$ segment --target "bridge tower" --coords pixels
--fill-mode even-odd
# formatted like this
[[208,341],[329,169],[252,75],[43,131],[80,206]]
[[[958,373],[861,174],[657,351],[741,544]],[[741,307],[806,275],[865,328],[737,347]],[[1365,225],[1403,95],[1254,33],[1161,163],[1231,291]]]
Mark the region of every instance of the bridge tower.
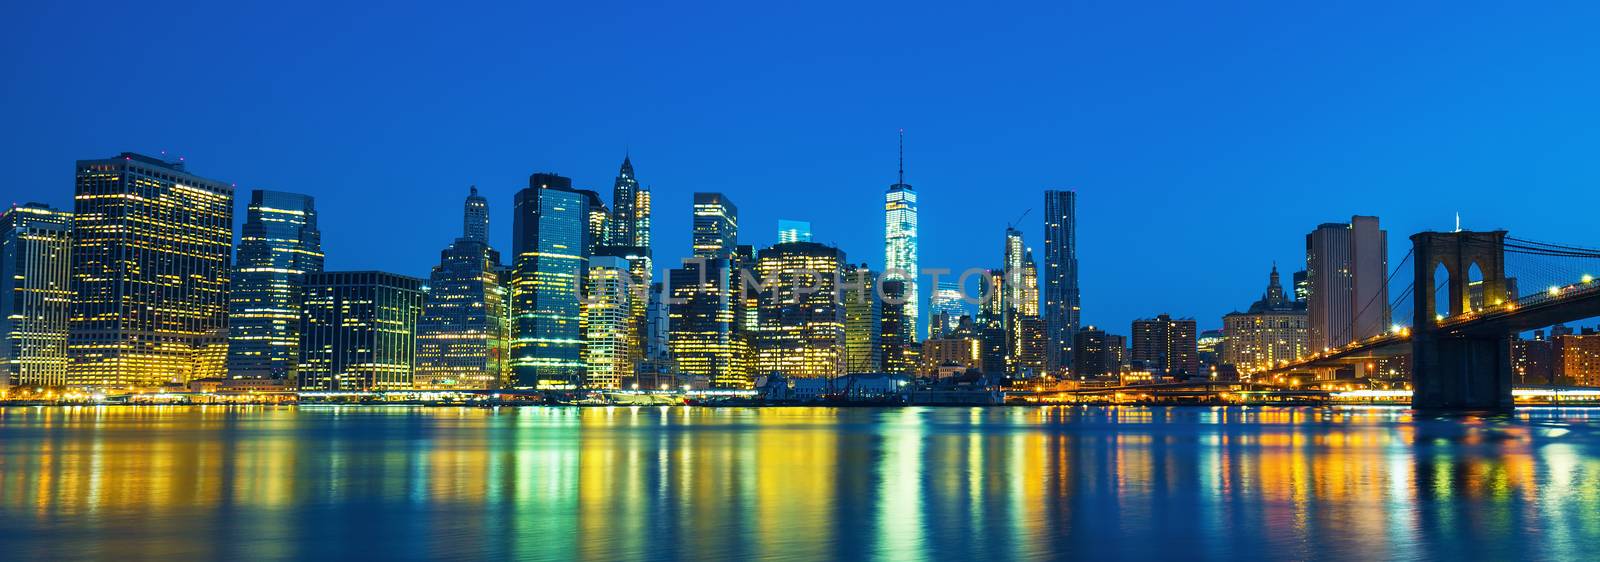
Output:
[[1452,330],[1437,321],[1435,288],[1440,285],[1434,274],[1441,264],[1448,275],[1449,318],[1471,312],[1470,267],[1476,263],[1482,275],[1482,294],[1486,304],[1494,304],[1494,295],[1506,295],[1504,244],[1507,231],[1486,231],[1424,232],[1413,235],[1415,272],[1412,342],[1414,390],[1412,406],[1417,409],[1510,410],[1513,406],[1511,391],[1513,376],[1510,333],[1468,333]]

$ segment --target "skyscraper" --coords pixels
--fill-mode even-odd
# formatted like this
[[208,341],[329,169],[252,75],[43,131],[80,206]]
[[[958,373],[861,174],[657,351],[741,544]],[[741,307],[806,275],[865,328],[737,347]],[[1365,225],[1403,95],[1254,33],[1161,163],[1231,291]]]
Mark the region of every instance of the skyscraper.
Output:
[[223,375],[226,357],[228,280],[233,248],[233,186],[186,172],[185,164],[127,152],[108,159],[77,161],[72,263],[73,283],[68,350],[71,361],[68,384],[111,387],[147,387]]
[[[648,246],[648,240],[641,242],[640,237],[641,226],[648,230],[648,198],[640,198],[641,191],[629,154],[625,156],[614,182],[611,224],[607,244],[618,246]],[[638,210],[641,202],[645,203],[641,222],[641,214]]]
[[8,385],[61,386],[66,384],[69,364],[67,348],[71,271],[72,214],[37,202],[13,207],[0,214],[0,361],[0,389]]
[[582,321],[584,336],[585,388],[620,389],[625,379],[632,379],[634,366],[632,351],[635,327],[631,302],[636,297],[630,281],[630,265],[627,259],[615,256],[594,256],[590,260],[585,281],[585,295],[582,311]]
[[724,194],[716,193],[695,192],[693,196],[694,213],[692,227],[693,256],[708,258],[732,258],[737,243],[738,224],[736,207]]
[[896,304],[907,297],[907,283],[899,280],[884,280],[880,277],[880,294],[884,301],[882,307],[880,322],[880,354],[883,372],[897,374],[911,374],[917,366],[911,347],[914,339],[910,331],[911,327],[906,307]]
[[846,313],[836,285],[845,259],[844,252],[834,247],[811,242],[790,242],[761,249],[756,267],[757,273],[766,284],[759,297],[759,323],[754,335],[754,373],[763,374],[777,373],[796,378],[829,378],[846,373]]
[[1073,357],[1072,374],[1079,379],[1114,374],[1116,370],[1113,365],[1116,360],[1105,332],[1091,325],[1075,332],[1073,346],[1076,351]]
[[1078,274],[1078,261],[1076,255],[1076,192],[1068,190],[1046,190],[1045,195],[1045,241],[1044,304],[1043,313],[1047,335],[1046,369],[1058,373],[1073,364],[1072,356],[1075,339],[1072,335],[1080,323],[1080,308]]
[[1132,325],[1132,349],[1131,360],[1144,362],[1146,369],[1158,370],[1170,377],[1184,377],[1200,375],[1197,342],[1196,322],[1192,319],[1174,319],[1164,313],[1154,318],[1135,320]]
[[[961,317],[970,314],[960,287],[956,282],[948,281],[939,281],[930,297],[930,317],[928,337],[936,337],[959,326]],[[931,318],[940,317],[944,318],[944,324],[940,325]]]
[[904,181],[903,130],[900,130],[900,161],[897,182],[889,187],[885,195],[885,253],[886,259],[883,279],[903,282],[906,302],[900,306],[904,309],[900,316],[905,319],[906,338],[914,342],[920,301],[917,280],[920,273],[918,262],[918,200],[916,191]]
[[845,307],[846,355],[846,368],[848,373],[874,373],[882,371],[881,350],[881,327],[882,301],[876,296],[877,280],[867,264],[847,265],[844,271],[840,298]]
[[500,281],[500,254],[490,247],[486,238],[488,210],[486,202],[473,187],[466,200],[463,235],[441,251],[440,262],[431,272],[423,312],[418,324],[416,369],[412,384],[419,388],[493,389],[506,385],[510,366],[507,355],[511,326],[505,314],[510,291]]
[[411,388],[418,326],[424,303],[423,282],[416,278],[378,271],[309,272],[305,279],[300,352],[299,387],[304,390],[393,390]]
[[582,189],[576,191],[582,195],[585,205],[586,229],[584,240],[584,256],[591,256],[595,253],[596,249],[607,244],[611,225],[611,216],[609,210],[600,197],[598,193],[592,190]]
[[470,186],[470,192],[464,203],[463,220],[463,239],[481,242],[488,245],[489,221],[489,213],[487,199],[479,194],[476,186]]
[[1308,316],[1310,344],[1313,352],[1336,347],[1383,333],[1391,326],[1387,285],[1387,234],[1379,226],[1379,218],[1370,216],[1354,216],[1349,224],[1331,223],[1321,225],[1306,237]]
[[737,243],[737,209],[727,197],[719,193],[694,193],[692,245],[694,258],[685,260],[683,266],[669,271],[669,289],[672,301],[669,305],[669,345],[680,372],[686,375],[706,377],[710,384],[719,388],[748,388],[752,383],[744,359],[745,347],[736,333],[737,315],[744,307],[738,302],[741,279],[735,266]]
[[801,242],[812,242],[811,224],[807,221],[803,221],[784,219],[778,221],[778,243]]
[[324,261],[313,198],[308,195],[253,189],[246,219],[243,225],[229,292],[229,332],[227,370],[230,378],[273,380],[285,385],[293,385],[299,361],[301,301],[304,297],[304,275],[322,270]]
[[583,373],[580,290],[588,256],[591,223],[589,219],[590,203],[587,196],[572,188],[570,179],[555,174],[537,173],[530,177],[529,186],[515,196],[513,247],[516,254],[512,284],[512,329],[511,364],[514,386],[521,388],[574,388],[583,382]]

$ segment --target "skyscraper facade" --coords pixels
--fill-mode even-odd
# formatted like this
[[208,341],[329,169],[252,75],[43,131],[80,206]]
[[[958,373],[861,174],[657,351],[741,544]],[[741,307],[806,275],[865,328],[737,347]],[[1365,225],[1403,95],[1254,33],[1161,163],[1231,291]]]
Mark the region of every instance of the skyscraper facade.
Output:
[[610,211],[600,197],[598,193],[592,190],[582,189],[576,191],[583,196],[585,206],[586,228],[584,240],[584,256],[593,255],[598,248],[606,245],[610,235],[611,221]]
[[882,302],[876,295],[878,281],[868,265],[864,263],[857,265],[847,265],[843,273],[840,299],[845,307],[845,335],[846,370],[850,373],[874,373],[882,371],[881,350],[881,326]]
[[1078,276],[1078,261],[1076,255],[1076,192],[1068,190],[1046,190],[1045,195],[1044,215],[1045,237],[1044,305],[1043,312],[1047,336],[1046,369],[1058,373],[1073,364],[1072,356],[1075,339],[1072,334],[1080,324],[1080,308]]
[[515,198],[513,247],[516,254],[512,284],[512,326],[511,365],[513,386],[521,388],[575,388],[583,382],[581,314],[581,287],[591,239],[590,202],[587,196],[572,188],[570,179],[554,174],[536,173],[530,177],[529,187],[518,192]]
[[431,272],[423,312],[418,324],[416,367],[412,383],[419,388],[494,389],[508,383],[510,324],[505,312],[508,308],[509,290],[500,280],[500,255],[487,242],[488,205],[474,187],[466,200],[463,236],[441,251],[440,262]]
[[1116,370],[1113,365],[1116,358],[1111,350],[1107,335],[1104,331],[1092,326],[1088,326],[1075,332],[1073,346],[1076,352],[1073,356],[1072,375],[1078,378],[1089,378],[1115,374]]
[[[928,337],[935,337],[955,329],[960,325],[961,317],[970,315],[964,296],[958,283],[949,281],[940,281],[931,293],[930,298],[930,317]],[[943,324],[933,321],[935,317],[943,319]]]
[[752,383],[748,368],[748,348],[737,328],[747,323],[739,314],[747,309],[738,291],[742,280],[736,265],[738,224],[737,207],[724,194],[698,192],[693,195],[692,258],[684,261],[684,266],[668,271],[671,300],[669,304],[670,348],[679,370],[684,375],[705,377],[711,385],[720,388],[749,388]]
[[[648,240],[641,243],[640,236],[641,226],[648,231],[648,199],[639,197],[641,192],[640,185],[636,178],[630,156],[625,156],[614,182],[610,228],[607,244],[618,246],[648,246]],[[641,202],[645,203],[642,218],[639,209]]]
[[904,181],[903,135],[901,130],[900,162],[897,182],[889,187],[885,194],[885,266],[882,279],[903,282],[905,302],[899,306],[904,309],[899,315],[905,322],[903,329],[910,330],[903,336],[912,342],[915,338],[920,300],[917,279],[920,272],[918,261],[918,199],[916,191]]
[[67,346],[71,276],[72,214],[37,202],[13,207],[0,214],[0,361],[0,389],[8,385],[61,386],[66,385],[69,362]]
[[754,374],[778,373],[794,378],[829,378],[846,373],[846,310],[839,297],[837,284],[845,259],[844,252],[834,247],[812,242],[790,242],[760,250],[756,271],[766,284],[759,297],[759,324],[753,339]]
[[630,280],[630,263],[622,257],[601,255],[590,258],[585,279],[585,296],[582,309],[582,323],[584,335],[585,387],[599,389],[620,389],[626,379],[632,379],[634,366],[634,331],[637,327],[634,321],[631,302],[635,296]]
[[391,390],[406,389],[412,386],[418,323],[424,304],[423,281],[417,278],[376,271],[326,272],[306,274],[300,349],[299,386],[302,390]]
[[228,303],[227,292],[233,249],[233,188],[230,184],[189,174],[183,161],[168,161],[129,152],[108,159],[77,161],[72,257],[73,287],[68,345],[70,385],[113,387],[147,387],[223,375],[226,356]]
[[911,374],[917,366],[915,355],[911,349],[913,342],[911,323],[907,308],[898,303],[907,298],[908,284],[904,281],[890,280],[880,277],[880,294],[884,301],[882,308],[880,322],[880,359],[882,363],[883,372],[895,374]]
[[1354,216],[1349,224],[1331,223],[1321,225],[1306,237],[1306,248],[1309,338],[1312,351],[1321,351],[1384,333],[1391,326],[1387,285],[1387,233],[1379,227],[1379,217]]
[[1144,363],[1146,369],[1157,370],[1170,377],[1189,377],[1201,374],[1198,355],[1196,322],[1192,319],[1174,319],[1163,313],[1154,318],[1135,320],[1132,325],[1132,351],[1130,359]]
[[274,380],[286,385],[293,384],[299,361],[301,300],[304,296],[304,275],[322,270],[324,260],[313,197],[301,194],[253,189],[241,235],[229,291],[229,329],[227,371],[230,378]]

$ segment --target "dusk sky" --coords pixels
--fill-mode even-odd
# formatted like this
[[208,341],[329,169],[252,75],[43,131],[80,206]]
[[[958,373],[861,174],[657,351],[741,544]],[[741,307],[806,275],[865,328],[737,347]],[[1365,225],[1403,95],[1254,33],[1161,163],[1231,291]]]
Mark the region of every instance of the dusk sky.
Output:
[[1318,224],[1377,214],[1390,233],[1391,259],[1405,255],[1411,232],[1451,229],[1457,211],[1468,229],[1506,228],[1524,238],[1600,247],[1596,218],[1600,203],[1600,5],[1576,3],[1049,2],[974,10],[977,4],[573,2],[490,9],[459,2],[351,7],[289,2],[212,4],[11,2],[0,20],[0,163],[8,170],[2,200],[71,207],[74,161],[131,151],[184,156],[192,172],[237,184],[240,224],[251,188],[293,191],[316,196],[329,269],[381,269],[423,277],[460,230],[460,203],[473,183],[491,200],[495,246],[509,252],[511,198],[534,170],[560,173],[607,196],[625,149],[655,196],[655,256],[667,266],[688,254],[691,192],[723,191],[739,206],[742,243],[771,244],[779,218],[810,220],[817,241],[840,245],[852,261],[883,266],[883,190],[895,180],[896,129],[906,129],[907,179],[921,196],[921,260],[923,267],[999,267],[1006,223],[1017,220],[1041,260],[1044,189],[1077,189],[1083,320],[1125,334],[1131,319],[1164,312],[1198,318],[1201,329],[1220,328],[1220,315],[1258,299],[1274,259],[1289,273],[1304,264],[1304,236]]

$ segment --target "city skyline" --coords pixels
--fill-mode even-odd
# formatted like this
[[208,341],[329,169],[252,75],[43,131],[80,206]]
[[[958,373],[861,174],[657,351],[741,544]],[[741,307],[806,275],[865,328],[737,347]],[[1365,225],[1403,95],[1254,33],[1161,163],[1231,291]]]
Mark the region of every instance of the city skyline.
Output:
[[[493,248],[508,249],[513,196],[532,170],[553,170],[604,194],[623,155],[631,155],[641,185],[653,187],[658,270],[676,264],[688,242],[686,209],[694,191],[722,192],[741,204],[749,244],[769,244],[778,218],[812,221],[816,241],[840,246],[856,261],[882,266],[880,194],[895,174],[895,130],[907,129],[907,177],[920,194],[920,263],[953,268],[990,266],[993,233],[1031,208],[1020,228],[1039,259],[1043,250],[1041,189],[1076,189],[1083,324],[1117,327],[1161,311],[1197,317],[1214,329],[1221,315],[1258,297],[1260,272],[1276,259],[1287,275],[1297,268],[1308,226],[1364,214],[1381,216],[1392,233],[1449,229],[1458,210],[1466,228],[1513,227],[1532,239],[1590,241],[1585,221],[1574,214],[1531,223],[1516,222],[1556,196],[1593,207],[1600,168],[1587,154],[1600,113],[1589,104],[1600,83],[1579,71],[1597,48],[1585,40],[1559,51],[1539,47],[1580,33],[1573,13],[1483,7],[1477,12],[1423,13],[1421,7],[1385,7],[1393,20],[1334,10],[1309,20],[1285,8],[1269,7],[1198,30],[1185,25],[1208,7],[1176,7],[1147,21],[1097,7],[1036,22],[978,15],[992,25],[945,47],[951,28],[972,29],[954,14],[871,6],[857,23],[802,9],[793,17],[844,36],[839,44],[807,46],[830,60],[853,50],[885,48],[883,60],[833,67],[796,60],[791,50],[690,7],[697,42],[666,41],[650,10],[611,17],[578,6],[539,12],[555,29],[532,45],[459,45],[428,37],[413,45],[379,32],[390,13],[301,65],[256,65],[261,76],[241,80],[226,61],[264,57],[268,48],[307,53],[280,40],[240,41],[206,25],[194,25],[217,44],[201,53],[177,37],[126,41],[126,31],[62,43],[69,20],[45,6],[21,9],[10,40],[59,47],[22,60],[3,90],[15,133],[0,141],[0,161],[16,174],[0,201],[72,207],[64,171],[72,159],[132,150],[186,156],[198,172],[252,188],[316,196],[330,268],[426,275],[440,246],[458,235],[458,221],[430,211],[456,205],[457,193],[475,184],[492,202]],[[176,52],[196,80],[240,84],[205,96],[103,91],[69,70],[96,63],[113,50],[129,61],[164,64]],[[723,56],[771,64],[759,74],[680,73],[679,61],[731,43],[749,46]],[[376,88],[406,55],[485,61],[452,70],[424,66],[412,89]],[[634,32],[553,63],[541,54],[600,22]],[[112,136],[79,133],[132,107],[163,117]],[[146,13],[113,5],[107,11],[135,28],[193,22],[191,15]],[[507,68],[536,59],[546,76],[571,88],[532,88]],[[527,15],[511,13],[486,21],[460,14],[441,14],[442,24],[498,29]],[[890,18],[902,21],[909,50],[890,48],[873,28]],[[1526,64],[1517,80],[1490,79],[1496,66],[1467,63],[1514,59]],[[1530,43],[1493,32],[1513,23],[1541,38]],[[373,226],[397,217],[411,227],[379,238]],[[1152,220],[1180,238],[1132,229],[1130,220]],[[278,21],[283,17],[230,6],[233,17]],[[611,75],[628,75],[639,88],[605,89]],[[1392,24],[1410,16],[1439,23],[1418,30]],[[1163,39],[1134,42],[1138,26],[1154,26]],[[816,89],[840,77],[860,85],[843,91]],[[982,78],[950,90],[952,71]],[[1219,250],[1234,239],[1251,241],[1250,251]],[[1447,188],[1475,195],[1443,204]],[[1308,59],[1323,65],[1317,74],[1297,68]],[[1307,40],[1284,45],[1284,28]],[[1188,53],[1185,45],[1221,41]],[[1139,263],[1138,275],[1114,266]],[[1245,48],[1255,40],[1275,49]],[[1397,238],[1388,253],[1405,252]],[[1512,190],[1526,197],[1491,197]]]

